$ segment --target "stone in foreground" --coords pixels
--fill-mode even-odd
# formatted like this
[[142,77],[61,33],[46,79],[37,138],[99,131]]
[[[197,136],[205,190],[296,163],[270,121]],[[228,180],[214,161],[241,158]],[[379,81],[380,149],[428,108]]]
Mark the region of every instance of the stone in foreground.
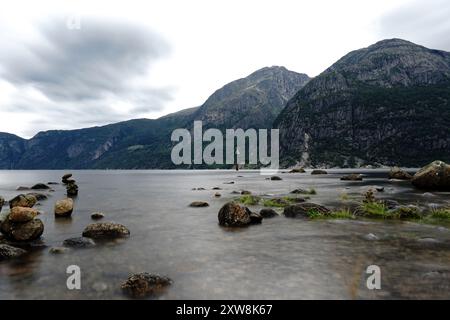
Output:
[[435,161],[421,169],[413,176],[412,180],[412,184],[416,187],[420,189],[429,190],[450,190],[450,166],[444,162],[440,161]]
[[261,209],[259,213],[263,218],[272,218],[278,216],[277,212],[275,210],[266,208],[265,209]]
[[42,235],[44,230],[44,226],[43,222],[39,219],[34,219],[30,221],[23,223],[12,222],[9,218],[1,224],[1,232],[9,239],[15,241],[23,242],[28,241],[32,241],[38,239]]
[[93,223],[87,226],[82,233],[83,237],[93,238],[96,239],[100,239],[105,238],[103,239],[119,238],[126,237],[130,235],[130,231],[124,226],[120,224],[111,222],[104,222],[102,223]]
[[70,217],[73,211],[73,200],[70,198],[65,198],[67,199],[59,200],[56,202],[54,211],[56,217]]
[[16,223],[22,223],[27,222],[32,220],[38,215],[38,211],[32,208],[24,207],[13,207],[10,212],[9,216],[9,220],[12,222]]
[[307,218],[311,212],[317,212],[324,215],[328,215],[332,212],[327,208],[323,206],[317,204],[311,203],[302,203],[300,204],[292,205],[285,208],[284,211],[284,215],[287,217],[292,218],[299,217],[303,217]]
[[120,286],[124,293],[132,297],[141,298],[157,294],[161,291],[166,287],[172,284],[172,280],[167,277],[154,274],[144,273],[139,273],[131,276]]
[[228,202],[220,209],[218,215],[219,225],[227,227],[243,227],[247,226],[251,223],[251,219],[248,211],[243,207],[234,202]]
[[0,261],[14,258],[18,257],[26,253],[26,251],[22,249],[18,248],[8,245],[4,244],[0,244]]
[[31,195],[28,195],[20,194],[18,195],[9,201],[10,208],[17,207],[15,206],[23,207],[27,207],[31,208],[32,207],[36,204],[37,200],[35,196]]

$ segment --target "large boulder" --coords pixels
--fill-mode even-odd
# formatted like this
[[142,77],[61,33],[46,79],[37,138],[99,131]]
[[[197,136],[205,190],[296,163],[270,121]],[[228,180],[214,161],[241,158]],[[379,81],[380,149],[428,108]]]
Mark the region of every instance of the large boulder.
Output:
[[54,212],[56,217],[70,217],[73,211],[73,200],[70,198],[65,198],[67,199],[59,200],[55,203],[55,205]]
[[126,237],[130,235],[130,231],[124,226],[120,224],[111,222],[103,222],[101,223],[93,223],[88,225],[84,230],[82,234],[84,238],[85,237],[97,239],[106,238],[119,238]]
[[447,164],[441,161],[435,161],[421,169],[413,176],[412,180],[412,184],[416,187],[421,189],[430,190],[450,190],[450,165]]
[[246,208],[241,206],[234,202],[228,202],[220,209],[218,215],[219,225],[227,227],[241,227],[248,226],[251,222],[251,220],[249,212]]
[[78,185],[74,182],[68,182],[66,186],[67,196],[74,196],[78,195]]
[[5,244],[0,244],[0,261],[18,257],[26,253],[26,251],[22,249],[18,248]]
[[403,170],[398,167],[392,167],[389,173],[389,179],[406,180],[411,180],[412,178],[412,176],[410,174]]
[[323,206],[317,204],[311,203],[299,203],[301,204],[297,204],[289,206],[284,209],[284,214],[285,216],[290,218],[301,217],[310,217],[311,215],[316,213],[324,215],[328,215],[332,212],[329,209]]
[[156,294],[166,287],[172,284],[172,280],[167,277],[153,274],[145,273],[131,275],[121,286],[124,293],[132,297],[140,298]]
[[278,216],[278,214],[275,210],[267,208],[263,208],[265,209],[261,209],[259,213],[263,218],[272,218]]
[[42,234],[44,230],[44,226],[43,222],[39,219],[34,219],[24,223],[12,222],[8,217],[1,225],[0,230],[5,236],[7,238],[11,240],[20,242],[31,241],[39,239]]
[[27,222],[34,219],[38,214],[38,212],[36,209],[25,207],[13,207],[10,212],[9,216],[9,220],[12,222],[22,223]]
[[35,196],[32,195],[28,195],[20,194],[18,195],[9,201],[9,204],[10,208],[17,207],[15,206],[24,207],[32,207],[36,204],[37,200]]

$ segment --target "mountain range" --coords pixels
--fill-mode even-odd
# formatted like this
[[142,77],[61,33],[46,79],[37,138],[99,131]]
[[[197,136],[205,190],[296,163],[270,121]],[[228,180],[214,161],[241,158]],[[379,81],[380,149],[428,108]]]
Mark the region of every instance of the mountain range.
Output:
[[304,74],[294,72],[282,67],[270,67],[261,69],[244,78],[229,83],[212,94],[201,106],[183,110],[157,119],[137,119],[99,127],[74,130],[54,130],[39,133],[31,139],[24,139],[8,133],[0,133],[0,169],[53,169],[74,168],[115,169],[174,168],[169,155],[173,144],[170,140],[171,132],[176,128],[192,129],[193,120],[203,120],[203,127],[226,128],[280,128],[280,157],[284,166],[298,165],[316,167],[357,167],[369,165],[395,165],[417,167],[436,159],[450,161],[450,58],[450,53],[426,48],[401,39],[382,40],[369,47],[351,52],[313,79]]

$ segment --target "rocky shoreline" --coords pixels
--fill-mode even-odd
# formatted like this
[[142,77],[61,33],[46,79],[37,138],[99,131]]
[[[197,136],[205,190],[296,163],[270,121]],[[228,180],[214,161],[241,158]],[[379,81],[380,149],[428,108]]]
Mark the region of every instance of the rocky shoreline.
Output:
[[[284,216],[288,219],[349,219],[353,220],[368,219],[398,220],[447,225],[450,220],[450,208],[445,206],[420,206],[415,203],[406,204],[392,199],[382,199],[378,196],[385,194],[384,187],[379,186],[367,187],[358,200],[342,196],[341,206],[327,207],[315,202],[315,198],[322,191],[298,186],[284,196],[273,195],[266,193],[259,193],[246,189],[231,191],[232,200],[223,204],[217,214],[218,225],[226,230],[230,230],[262,224],[265,220]],[[23,257],[35,246],[45,247],[45,241],[42,237],[45,227],[43,221],[39,218],[43,213],[36,209],[40,201],[48,201],[53,188],[65,187],[67,197],[54,201],[54,219],[70,221],[70,217],[78,214],[74,200],[78,193],[78,186],[70,173],[62,178],[61,184],[51,183],[39,183],[30,188],[22,187],[17,191],[34,190],[29,193],[22,193],[7,201],[0,197],[0,260],[9,260]],[[58,245],[53,245],[48,249],[51,254],[70,254],[71,250],[94,248],[115,239],[128,238],[133,235],[125,225],[102,220],[109,216],[100,211],[90,212],[89,218],[95,221],[85,226],[78,236],[73,236],[64,240]],[[386,177],[386,181],[410,181],[412,186],[427,193],[450,190],[450,166],[440,161],[435,161],[413,174],[394,167]],[[165,275],[142,272],[133,274],[121,284],[116,284],[125,295],[134,298],[156,297],[174,282]],[[326,170],[312,171],[301,168],[294,168],[279,176],[272,176],[267,183],[276,186],[280,180],[286,179],[284,174],[301,179],[301,175],[328,175]],[[352,173],[335,178],[349,184],[349,189],[365,180],[365,176],[357,173]],[[198,187],[191,191],[211,191],[211,201],[222,201],[221,197],[227,190],[217,186],[212,188]],[[185,205],[193,210],[204,210],[210,212],[210,203],[199,199]],[[233,188],[234,180],[222,182]],[[6,204],[10,209],[1,210]],[[369,239],[377,235],[367,235]]]

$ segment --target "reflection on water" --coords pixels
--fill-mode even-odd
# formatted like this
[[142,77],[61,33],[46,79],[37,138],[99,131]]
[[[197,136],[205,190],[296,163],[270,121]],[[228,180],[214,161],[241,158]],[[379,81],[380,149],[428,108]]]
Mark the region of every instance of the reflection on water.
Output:
[[[379,170],[363,171],[365,178],[363,182],[343,182],[338,179],[345,171],[331,170],[331,174],[324,176],[312,176],[308,174],[282,174],[283,181],[268,181],[256,171],[235,172],[229,171],[72,171],[80,189],[72,219],[55,219],[53,215],[53,203],[64,196],[64,186],[55,184],[48,200],[41,201],[39,208],[45,227],[43,243],[46,247],[39,246],[27,249],[31,252],[20,259],[0,263],[0,299],[124,299],[119,286],[130,273],[146,271],[168,275],[175,282],[159,299],[323,299],[382,298],[450,298],[450,230],[445,227],[393,221],[309,221],[280,217],[264,220],[261,225],[231,232],[218,226],[217,213],[222,205],[234,197],[232,190],[249,190],[256,194],[286,194],[293,189],[314,187],[317,192],[311,201],[330,206],[341,206],[344,193],[350,198],[359,197],[370,186],[385,186],[382,197],[410,204],[449,203],[449,193],[424,194],[411,188],[408,182],[388,182],[385,172]],[[105,221],[123,222],[131,231],[131,237],[125,240],[102,243],[90,249],[72,249],[63,254],[50,254],[49,247],[61,246],[64,239],[80,236],[85,226],[91,222],[90,214],[96,211],[105,212]],[[0,171],[0,195],[8,199],[20,192],[14,190],[20,185],[32,185],[38,182],[59,181],[63,171]],[[66,267],[73,264],[80,265],[82,273],[82,291],[69,291],[66,287]],[[382,289],[373,291],[366,289],[366,267],[373,264],[380,266],[382,271]],[[187,205],[196,200],[209,201],[210,208],[192,208]],[[221,199],[213,197],[216,192],[222,193]],[[204,187],[204,191],[192,191],[198,187]],[[223,184],[233,180],[236,184]],[[218,191],[212,187],[223,188]]]

